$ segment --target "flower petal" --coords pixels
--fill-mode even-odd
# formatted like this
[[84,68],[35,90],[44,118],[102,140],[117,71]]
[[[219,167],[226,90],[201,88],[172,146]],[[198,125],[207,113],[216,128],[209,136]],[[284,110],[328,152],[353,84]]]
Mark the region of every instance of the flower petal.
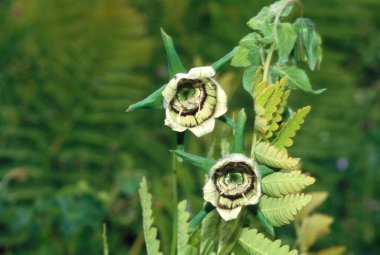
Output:
[[214,117],[216,118],[221,116],[227,112],[227,96],[225,92],[221,86],[217,84],[217,102],[215,110]]
[[217,205],[218,196],[219,196],[214,184],[213,183],[211,179],[209,179],[203,189],[204,196],[204,200],[211,203],[215,208]]
[[242,207],[241,206],[233,209],[223,209],[218,207],[216,208],[221,217],[226,221],[229,221],[237,218],[240,212]]
[[176,94],[179,81],[187,76],[187,74],[183,73],[177,73],[169,82],[163,91],[162,94],[164,98],[164,107],[173,99]]
[[200,137],[211,132],[214,128],[215,124],[215,119],[213,118],[211,118],[205,121],[201,124],[195,127],[188,129],[192,132],[198,137]]
[[192,79],[196,79],[209,78],[214,76],[215,75],[215,71],[212,66],[205,66],[203,67],[197,67],[190,69],[190,70],[187,75],[187,78]]
[[186,130],[187,128],[181,125],[176,122],[175,121],[171,116],[169,108],[166,108],[166,112],[165,125],[166,125],[172,128],[173,131],[182,132]]

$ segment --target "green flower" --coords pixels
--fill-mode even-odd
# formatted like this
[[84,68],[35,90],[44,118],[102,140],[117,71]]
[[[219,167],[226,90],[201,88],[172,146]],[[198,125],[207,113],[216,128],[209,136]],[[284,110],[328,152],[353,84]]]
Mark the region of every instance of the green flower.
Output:
[[178,73],[169,82],[162,93],[164,99],[163,101],[166,112],[165,125],[169,126],[175,131],[182,132],[188,129],[199,137],[209,133],[214,129],[215,119],[221,116],[227,112],[227,98],[226,94],[219,84],[212,78],[215,74],[215,69],[211,66],[193,68],[187,73]]
[[220,159],[214,164],[210,170],[207,182],[203,189],[204,200],[210,202],[215,207],[222,218],[227,221],[237,218],[243,206],[257,204],[261,195],[261,177],[255,161],[239,153],[232,153]]

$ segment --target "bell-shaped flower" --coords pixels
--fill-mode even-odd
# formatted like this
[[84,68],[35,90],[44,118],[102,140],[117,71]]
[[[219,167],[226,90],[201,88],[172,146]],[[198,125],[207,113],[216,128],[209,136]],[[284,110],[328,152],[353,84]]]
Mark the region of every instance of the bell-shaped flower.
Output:
[[225,63],[229,62],[237,50],[234,49],[223,57],[210,66],[192,68],[188,73],[179,58],[175,49],[171,38],[162,29],[161,32],[168,61],[168,73],[171,80],[167,83],[141,101],[129,106],[128,111],[147,108],[165,108],[166,112],[165,124],[169,126],[175,131],[182,132],[188,129],[193,132],[196,136],[201,136],[212,131],[215,123],[215,118],[219,118],[230,125],[234,125],[225,115],[227,108],[227,96],[221,87],[213,78],[215,74]]
[[199,137],[211,132],[214,128],[215,123],[215,119],[221,116],[227,112],[227,97],[221,86],[212,77],[216,74],[212,66],[192,68],[188,73],[179,73],[174,76],[162,92],[164,105],[166,112],[165,125],[169,126],[175,131],[182,132],[188,129]]

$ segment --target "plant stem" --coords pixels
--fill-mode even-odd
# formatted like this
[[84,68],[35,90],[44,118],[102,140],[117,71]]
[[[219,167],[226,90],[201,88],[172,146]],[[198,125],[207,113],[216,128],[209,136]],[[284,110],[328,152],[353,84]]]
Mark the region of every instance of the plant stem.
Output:
[[266,58],[264,65],[263,76],[263,81],[264,81],[268,83],[268,80],[269,70],[272,58],[275,47],[275,43],[272,43],[269,49],[269,51]]

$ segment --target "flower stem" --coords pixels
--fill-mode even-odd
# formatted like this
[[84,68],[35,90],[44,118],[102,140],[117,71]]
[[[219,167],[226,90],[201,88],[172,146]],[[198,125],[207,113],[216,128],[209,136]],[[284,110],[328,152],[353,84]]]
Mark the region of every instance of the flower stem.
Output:
[[275,43],[272,43],[269,49],[269,51],[266,58],[263,68],[264,68],[263,73],[263,81],[267,82],[268,83],[269,70],[273,54],[275,47]]

